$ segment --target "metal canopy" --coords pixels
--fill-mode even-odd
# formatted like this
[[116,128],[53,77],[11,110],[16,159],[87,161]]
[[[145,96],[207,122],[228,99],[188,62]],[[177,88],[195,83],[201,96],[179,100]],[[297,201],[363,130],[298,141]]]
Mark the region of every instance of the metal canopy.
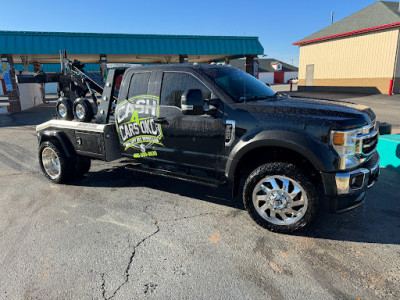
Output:
[[66,49],[70,57],[86,63],[99,63],[99,54],[106,54],[108,62],[120,63],[124,62],[139,63],[156,63],[179,62],[179,55],[187,55],[190,62],[206,62],[226,58],[242,57],[248,54],[254,55],[263,54],[264,50],[257,37],[225,36],[154,35],[122,34],[78,33],[43,32],[0,31],[0,54],[12,54],[15,63],[22,63],[21,55],[29,63],[36,61],[43,63],[59,63],[59,49]]

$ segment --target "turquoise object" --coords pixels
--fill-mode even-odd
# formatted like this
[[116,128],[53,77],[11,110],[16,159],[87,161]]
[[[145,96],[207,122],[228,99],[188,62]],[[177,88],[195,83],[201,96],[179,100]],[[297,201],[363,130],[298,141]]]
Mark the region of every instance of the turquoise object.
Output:
[[0,31],[0,53],[37,54],[58,54],[60,49],[67,49],[68,54],[165,54],[176,55],[180,54],[185,55],[229,55],[264,54],[264,49],[257,37],[229,36],[165,35],[133,34],[84,33],[58,32],[11,31]]
[[386,135],[380,136],[377,148],[379,154],[381,159],[380,164],[381,167],[385,167],[389,169],[395,170],[400,172],[400,134],[394,134],[392,135]]

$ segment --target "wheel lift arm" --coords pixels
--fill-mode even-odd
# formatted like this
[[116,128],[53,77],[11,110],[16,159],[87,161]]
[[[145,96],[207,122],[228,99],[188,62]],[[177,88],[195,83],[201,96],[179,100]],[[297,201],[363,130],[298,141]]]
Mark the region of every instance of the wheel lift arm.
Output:
[[[77,60],[71,61],[65,58],[65,56],[61,56],[62,62],[62,72],[52,73],[39,72],[34,75],[17,75],[17,81],[19,84],[24,83],[46,83],[57,82],[62,95],[69,97],[73,101],[79,97],[84,97],[89,92],[93,101],[98,107],[98,112],[95,118],[95,122],[99,124],[107,124],[111,114],[113,103],[116,103],[118,96],[118,92],[114,90],[116,78],[124,73],[125,69],[132,65],[126,64],[118,64],[112,65],[108,72],[106,83],[105,83],[92,74],[84,71],[84,64]],[[99,105],[94,91],[102,96]]]

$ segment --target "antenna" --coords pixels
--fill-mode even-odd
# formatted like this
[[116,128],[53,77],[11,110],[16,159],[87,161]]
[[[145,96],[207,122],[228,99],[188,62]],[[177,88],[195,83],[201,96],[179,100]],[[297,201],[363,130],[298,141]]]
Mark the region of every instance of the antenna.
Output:
[[[335,11],[331,11],[331,24],[333,24],[334,12]],[[399,7],[399,9],[400,9],[400,8]]]

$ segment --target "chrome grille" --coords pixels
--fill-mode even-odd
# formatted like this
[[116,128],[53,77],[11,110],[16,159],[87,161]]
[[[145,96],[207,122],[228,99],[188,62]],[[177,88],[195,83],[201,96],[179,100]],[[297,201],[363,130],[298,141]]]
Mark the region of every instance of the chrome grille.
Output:
[[372,153],[373,153],[377,146],[378,140],[379,135],[376,127],[376,123],[374,120],[372,123],[362,128],[362,132],[363,133],[358,136],[357,137],[357,144],[362,147],[359,147],[360,151],[363,155],[368,156]]
[[374,151],[376,148],[378,141],[378,134],[376,134],[372,137],[363,139],[362,142],[362,153],[367,155]]

